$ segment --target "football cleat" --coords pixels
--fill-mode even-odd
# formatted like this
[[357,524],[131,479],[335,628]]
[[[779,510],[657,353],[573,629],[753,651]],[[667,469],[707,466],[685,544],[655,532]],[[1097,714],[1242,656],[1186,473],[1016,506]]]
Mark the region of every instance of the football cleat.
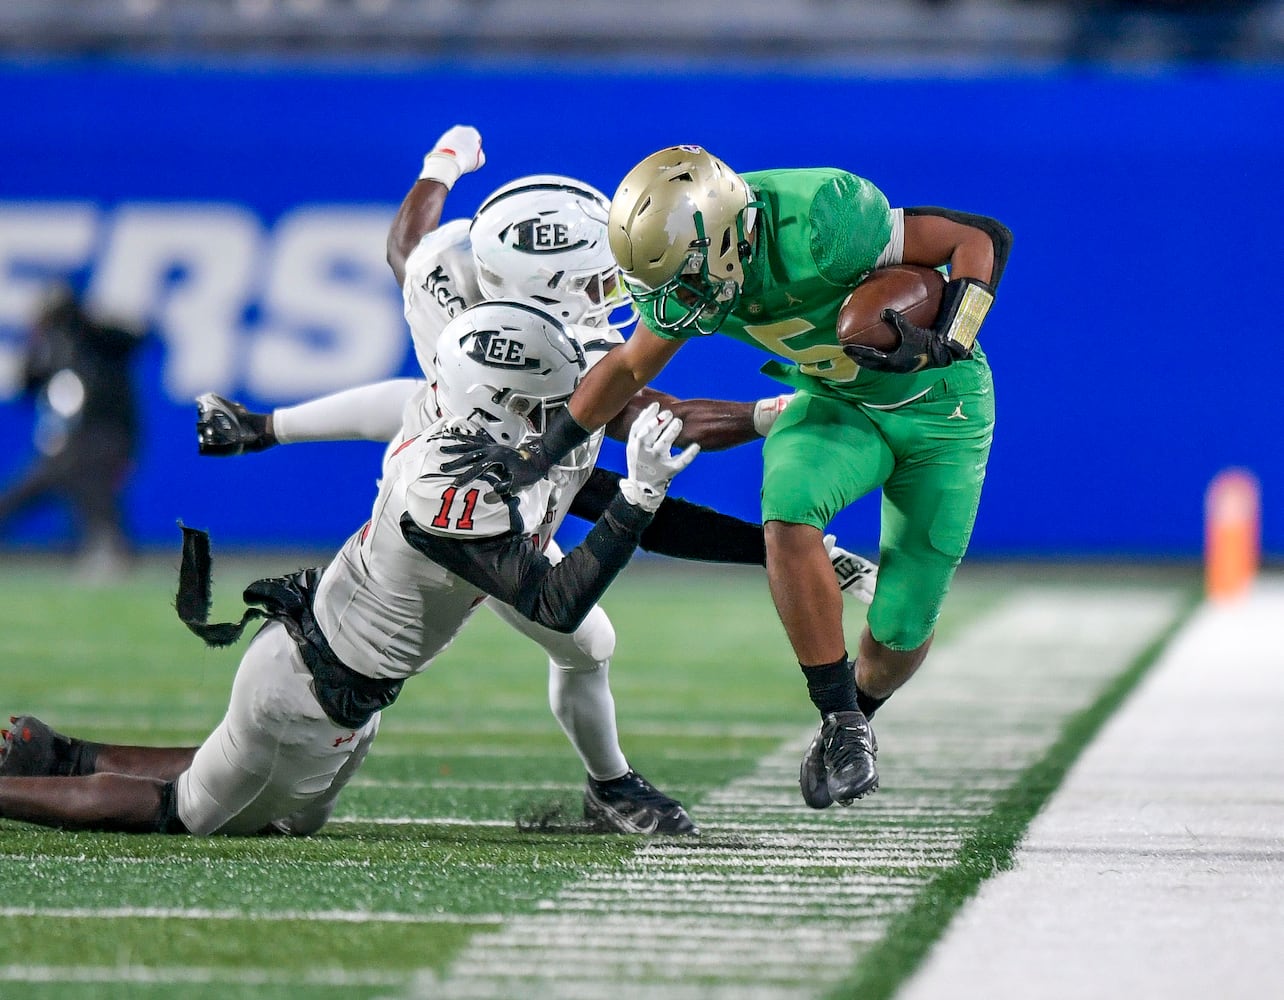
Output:
[[878,568],[877,564],[845,549],[836,545],[836,535],[825,535],[823,540],[826,550],[842,591],[867,605],[871,604],[874,596],[877,579]]
[[[877,742],[866,716],[859,710],[829,713],[824,717],[819,735],[820,751],[825,775],[825,785],[831,800],[845,806],[860,798],[877,790],[879,781],[876,768]],[[813,752],[809,746],[808,757]],[[804,787],[804,799],[808,795]]]
[[622,777],[605,781],[588,778],[584,794],[584,818],[602,828],[623,833],[653,835],[699,835],[699,830],[679,802],[663,794],[637,772],[631,770]]
[[815,733],[804,755],[800,768],[799,783],[803,798],[806,804],[813,809],[824,809],[833,804],[833,798],[829,791],[823,751],[823,723]]
[[73,773],[76,757],[75,741],[56,732],[33,716],[10,716],[11,729],[0,730],[0,776],[21,777],[66,776]]
[[233,456],[248,452],[261,451],[277,443],[275,436],[267,430],[267,415],[251,412],[242,405],[213,393],[205,393],[197,398],[197,429],[199,454],[214,456]]

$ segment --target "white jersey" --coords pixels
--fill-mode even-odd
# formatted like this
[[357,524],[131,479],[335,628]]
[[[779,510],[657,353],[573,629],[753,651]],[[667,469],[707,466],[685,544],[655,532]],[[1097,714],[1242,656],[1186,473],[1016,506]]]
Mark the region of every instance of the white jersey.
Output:
[[[437,339],[448,322],[466,308],[486,300],[477,281],[477,269],[469,234],[471,220],[457,218],[426,234],[407,258],[403,291],[404,313],[410,328],[416,356],[431,386],[436,377],[435,360]],[[553,516],[553,530],[562,523],[572,500],[592,471],[605,433],[599,430],[551,474],[558,484],[559,502]],[[568,324],[567,332],[581,344],[589,368],[625,339],[618,329]],[[418,393],[405,405],[401,438],[388,447],[389,456],[400,443],[440,417],[431,388],[425,393]]]
[[423,236],[406,261],[403,288],[403,307],[418,362],[430,383],[435,380],[435,355],[438,336],[448,322],[468,307],[485,301],[479,287],[469,234],[470,219],[457,219],[446,223]]
[[449,439],[443,433],[454,427],[472,427],[454,419],[442,419],[402,442],[389,454],[370,520],[346,542],[323,572],[314,603],[314,615],[336,655],[352,669],[371,677],[400,678],[418,673],[448,645],[488,594],[428,559],[405,540],[399,523],[406,512],[426,532],[460,540],[462,544],[515,531],[532,537],[541,549],[548,544],[569,500],[564,501],[556,473],[512,498],[484,499],[489,487],[483,482],[456,488],[439,468],[450,457],[439,450]]

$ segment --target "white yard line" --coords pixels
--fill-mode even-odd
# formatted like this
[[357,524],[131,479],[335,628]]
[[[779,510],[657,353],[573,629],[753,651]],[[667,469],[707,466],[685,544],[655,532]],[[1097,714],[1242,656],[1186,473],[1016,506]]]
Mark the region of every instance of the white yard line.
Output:
[[[810,733],[799,733],[758,763],[756,772],[689,805],[705,833],[699,840],[649,841],[622,865],[564,887],[532,915],[513,918],[496,931],[476,935],[442,980],[422,973],[414,995],[437,998],[492,998],[545,995],[563,1000],[665,996],[666,1000],[792,1000],[821,993],[843,979],[863,950],[880,940],[890,920],[909,906],[919,887],[957,859],[958,825],[923,823],[944,808],[963,818],[981,813],[1055,740],[1065,719],[1082,708],[1167,625],[1178,607],[1177,595],[1043,590],[1031,597],[1013,599],[936,649],[926,670],[878,719],[884,793],[849,810],[808,811],[798,797],[796,767]],[[904,868],[894,879],[868,869],[874,865]]]
[[402,975],[382,975],[368,971],[351,973],[336,969],[308,972],[284,972],[242,967],[231,969],[224,967],[203,968],[184,966],[155,967],[151,966],[52,966],[15,964],[0,966],[0,982],[91,984],[196,985],[227,984],[231,986],[301,986],[396,987],[404,984],[406,977]]
[[293,911],[269,910],[260,911],[228,909],[122,907],[0,907],[0,919],[35,917],[62,919],[106,920],[131,919],[282,922],[287,921],[331,923],[444,924],[502,924],[503,917],[497,914],[407,913],[341,910]]
[[903,992],[899,1000],[1028,1000],[1095,1000],[1261,998],[1284,995],[1284,658],[1279,637],[1284,615],[1284,578],[1262,579],[1248,601],[1202,608],[1129,700],[1104,729],[1033,824],[1017,855],[1015,869],[986,882]]

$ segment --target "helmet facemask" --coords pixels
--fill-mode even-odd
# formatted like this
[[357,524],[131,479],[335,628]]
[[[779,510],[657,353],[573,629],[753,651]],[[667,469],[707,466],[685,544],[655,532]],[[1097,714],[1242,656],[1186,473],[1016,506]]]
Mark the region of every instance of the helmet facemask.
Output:
[[622,182],[611,205],[610,241],[635,301],[653,304],[655,325],[663,333],[694,328],[705,334],[716,332],[738,303],[745,278],[744,265],[752,259],[755,212],[766,205],[755,197],[747,184],[721,161],[699,147],[680,146],[661,151],[641,162]]

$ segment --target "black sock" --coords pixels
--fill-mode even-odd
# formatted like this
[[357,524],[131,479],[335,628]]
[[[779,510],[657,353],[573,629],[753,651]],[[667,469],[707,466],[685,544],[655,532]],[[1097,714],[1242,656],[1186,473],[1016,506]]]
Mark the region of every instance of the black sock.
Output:
[[105,744],[84,740],[72,739],[73,753],[70,774],[76,776],[85,776],[97,773],[96,767],[98,754]]
[[55,763],[55,774],[63,776],[84,776],[96,773],[96,764],[98,753],[105,744],[55,734],[53,744]]
[[851,711],[857,707],[857,696],[853,663],[845,655],[834,663],[815,666],[800,665],[806,680],[811,700],[823,716],[836,712]]
[[868,694],[857,685],[855,686],[855,694],[857,705],[867,719],[872,719],[876,711],[887,701],[890,696],[880,698],[876,698]]

